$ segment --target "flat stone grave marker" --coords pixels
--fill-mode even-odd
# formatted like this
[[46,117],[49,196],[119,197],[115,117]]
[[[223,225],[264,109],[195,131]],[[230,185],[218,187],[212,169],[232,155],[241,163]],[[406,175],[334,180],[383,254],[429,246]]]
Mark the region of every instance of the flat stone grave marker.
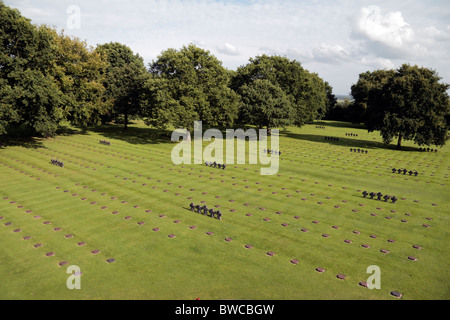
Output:
[[402,293],[395,291],[391,291],[390,294],[395,297],[400,299],[403,295]]

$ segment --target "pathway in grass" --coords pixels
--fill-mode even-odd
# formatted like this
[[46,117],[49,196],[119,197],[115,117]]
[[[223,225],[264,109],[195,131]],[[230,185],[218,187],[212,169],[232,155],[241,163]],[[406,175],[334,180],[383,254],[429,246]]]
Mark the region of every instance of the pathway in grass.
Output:
[[[89,280],[76,297],[188,299],[192,297],[254,299],[365,298],[392,299],[391,291],[402,293],[402,299],[441,298],[448,276],[446,243],[448,239],[448,191],[447,181],[449,166],[447,147],[434,154],[409,151],[400,152],[382,148],[374,135],[354,128],[359,138],[346,137],[347,128],[326,126],[320,130],[311,125],[280,136],[282,152],[280,170],[276,176],[259,176],[259,166],[229,164],[224,171],[201,165],[173,165],[170,160],[171,143],[134,144],[108,137],[110,147],[98,142],[105,139],[100,132],[59,137],[43,141],[46,148],[34,149],[11,147],[0,150],[0,237],[3,244],[0,258],[8,262],[0,271],[12,289],[2,292],[3,297],[26,296],[32,291],[45,298],[73,298],[75,293],[65,288],[65,267],[70,264],[78,264]],[[369,265],[379,265],[382,272],[382,290],[370,290],[362,285],[370,275],[365,272]],[[191,202],[222,210],[222,221],[191,212],[188,207]],[[396,204],[363,198],[364,190],[396,195],[399,200]],[[420,173],[417,177],[391,173],[393,168],[412,168]],[[12,272],[15,267],[28,280],[25,288]],[[65,168],[57,168],[49,162],[53,157],[64,161]],[[368,150],[367,155],[349,152],[354,147]],[[32,260],[38,266],[32,271],[26,271]],[[43,279],[35,279],[36,271],[45,274]],[[326,136],[340,137],[339,141],[329,141]],[[105,276],[113,278],[107,285],[102,280]]]

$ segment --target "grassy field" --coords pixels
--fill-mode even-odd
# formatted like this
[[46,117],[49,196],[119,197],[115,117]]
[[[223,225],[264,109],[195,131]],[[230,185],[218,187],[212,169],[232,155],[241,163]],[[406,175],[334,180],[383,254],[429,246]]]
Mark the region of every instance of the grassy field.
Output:
[[[450,147],[439,148],[438,153],[420,152],[410,143],[406,143],[404,152],[383,145],[378,133],[370,133],[356,126],[337,122],[322,122],[300,128],[292,128],[280,134],[280,169],[276,176],[260,176],[259,165],[229,165],[225,171],[200,165],[172,165],[170,152],[175,145],[156,138],[154,131],[139,123],[131,126],[128,134],[114,126],[84,131],[72,129],[54,138],[19,142],[10,140],[0,151],[0,299],[203,299],[396,299],[389,294],[394,290],[403,293],[402,299],[450,299],[449,194]],[[188,203],[199,204],[203,201],[210,208],[219,206],[223,214],[222,221],[191,212]],[[381,289],[368,289],[358,284],[371,276],[366,271],[369,265],[378,265],[381,271]],[[66,285],[68,265],[77,265],[81,270],[81,290],[69,290]],[[364,190],[394,195],[399,199],[396,204],[363,198],[361,194]],[[419,171],[418,177],[391,172],[392,167]],[[52,157],[64,161],[65,168],[50,164]],[[367,154],[349,152],[354,147],[368,150]],[[327,141],[324,137],[339,137],[339,141]],[[110,140],[111,146],[100,144],[99,140]],[[347,276],[344,280],[336,278],[339,273]],[[319,267],[326,270],[322,273],[315,271]],[[350,138],[346,133],[359,134]]]

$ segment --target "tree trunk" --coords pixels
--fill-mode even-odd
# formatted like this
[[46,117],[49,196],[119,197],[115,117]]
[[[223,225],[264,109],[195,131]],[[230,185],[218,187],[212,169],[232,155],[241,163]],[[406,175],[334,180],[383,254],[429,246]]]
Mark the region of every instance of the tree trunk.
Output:
[[399,150],[401,149],[402,135],[400,132],[398,139],[397,148]]
[[125,113],[124,116],[124,123],[125,121],[124,127],[124,131],[127,131],[128,125],[128,113]]

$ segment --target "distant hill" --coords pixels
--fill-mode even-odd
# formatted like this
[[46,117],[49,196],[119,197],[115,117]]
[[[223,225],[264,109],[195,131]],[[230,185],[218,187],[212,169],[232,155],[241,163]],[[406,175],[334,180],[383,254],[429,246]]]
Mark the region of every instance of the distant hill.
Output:
[[347,95],[335,94],[337,100],[345,100],[345,98],[347,98],[351,101],[353,101],[354,100],[352,96],[351,95]]

